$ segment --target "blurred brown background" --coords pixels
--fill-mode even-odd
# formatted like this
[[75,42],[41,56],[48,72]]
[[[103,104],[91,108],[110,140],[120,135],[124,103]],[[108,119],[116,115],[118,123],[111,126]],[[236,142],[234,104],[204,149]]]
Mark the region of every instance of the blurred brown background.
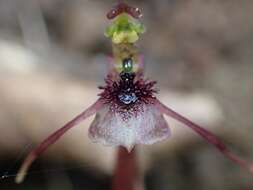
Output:
[[[107,54],[111,52],[110,41],[103,36],[104,29],[109,22],[105,17],[106,13],[116,1],[80,0],[0,0],[0,167],[0,175],[13,175],[27,153],[44,138],[96,100],[98,91],[97,86],[102,83],[106,72]],[[253,60],[253,0],[231,0],[227,1],[215,0],[161,0],[157,1],[141,0],[127,2],[142,9],[144,16],[142,20],[147,28],[147,33],[142,36],[139,45],[145,57],[147,77],[158,81],[160,90],[158,96],[164,103],[216,133],[237,153],[249,160],[253,161],[253,136],[252,132],[253,114]],[[240,190],[253,190],[252,175],[226,159],[197,135],[183,126],[168,119],[171,124],[173,136],[165,142],[149,146],[139,146],[140,167],[145,177],[146,190]],[[0,190],[77,190],[82,189],[95,190],[110,189],[110,182],[114,164],[115,149],[90,142],[87,136],[87,130],[92,117],[81,125],[73,129],[54,145],[33,165],[27,178],[23,184],[15,185],[13,177],[0,179]]]

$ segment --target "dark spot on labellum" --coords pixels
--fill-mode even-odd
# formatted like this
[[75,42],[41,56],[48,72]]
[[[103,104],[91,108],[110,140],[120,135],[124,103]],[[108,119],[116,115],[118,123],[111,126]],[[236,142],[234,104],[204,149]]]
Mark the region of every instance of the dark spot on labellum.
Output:
[[136,102],[138,98],[137,98],[136,94],[132,92],[133,93],[123,93],[118,95],[119,100],[123,103],[126,104],[130,104]]

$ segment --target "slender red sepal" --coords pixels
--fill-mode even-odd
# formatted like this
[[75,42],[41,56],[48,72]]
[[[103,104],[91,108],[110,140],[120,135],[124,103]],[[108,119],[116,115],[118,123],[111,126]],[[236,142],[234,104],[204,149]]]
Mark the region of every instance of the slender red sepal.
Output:
[[160,111],[168,116],[169,116],[182,123],[189,127],[201,136],[207,141],[211,144],[213,145],[222,153],[229,159],[233,161],[241,166],[245,168],[251,172],[253,172],[253,165],[250,163],[244,160],[243,160],[238,156],[232,153],[220,139],[210,132],[196,124],[166,106],[159,101],[157,99],[156,104],[156,105]]
[[16,184],[17,183],[21,183],[24,179],[27,172],[27,171],[35,159],[43,153],[49,146],[53,144],[70,129],[78,124],[88,117],[96,113],[103,105],[103,103],[99,100],[92,105],[83,112],[70,121],[61,128],[56,131],[44,140],[40,145],[30,152],[28,156],[27,156],[19,170],[15,179]]

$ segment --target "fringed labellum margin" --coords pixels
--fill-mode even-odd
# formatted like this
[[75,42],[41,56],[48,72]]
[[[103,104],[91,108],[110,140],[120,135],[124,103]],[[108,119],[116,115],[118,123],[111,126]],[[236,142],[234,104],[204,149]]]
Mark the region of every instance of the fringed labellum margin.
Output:
[[16,177],[16,182],[19,183],[23,181],[26,173],[33,161],[51,145],[53,144],[71,128],[75,126],[91,115],[97,114],[89,129],[89,137],[94,141],[102,143],[106,145],[123,146],[130,151],[137,144],[151,144],[166,139],[170,134],[169,128],[163,116],[164,114],[184,124],[217,148],[223,154],[229,159],[245,168],[253,173],[253,165],[243,160],[228,150],[224,143],[218,138],[215,135],[172,110],[160,102],[155,96],[156,90],[154,90],[155,81],[146,81],[143,77],[143,60],[135,43],[139,38],[140,34],[144,33],[145,28],[139,21],[141,14],[139,9],[127,5],[123,3],[120,3],[107,14],[108,19],[112,20],[112,24],[106,30],[105,35],[112,40],[113,56],[111,57],[110,70],[105,80],[106,86],[99,87],[102,91],[99,95],[99,99],[91,106],[64,126],[52,134],[47,138],[36,148],[29,154],[23,163]]
[[125,147],[130,151],[134,146],[136,144],[151,144],[166,139],[170,133],[169,128],[161,113],[154,104],[156,99],[153,94],[156,91],[152,89],[155,83],[154,81],[148,82],[141,79],[135,79],[135,73],[126,73],[124,72],[119,75],[121,79],[117,82],[108,80],[107,85],[100,88],[104,90],[100,95],[101,99],[104,103],[105,107],[97,113],[96,117],[89,129],[90,138],[97,142],[100,142],[106,145],[121,145]]

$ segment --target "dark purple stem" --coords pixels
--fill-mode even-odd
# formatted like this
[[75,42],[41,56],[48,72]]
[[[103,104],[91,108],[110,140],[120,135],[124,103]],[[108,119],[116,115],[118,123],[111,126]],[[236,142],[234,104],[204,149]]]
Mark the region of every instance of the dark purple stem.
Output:
[[251,172],[253,172],[253,165],[250,163],[242,159],[238,156],[232,153],[220,139],[216,136],[207,130],[194,123],[188,119],[179,114],[166,106],[159,101],[157,99],[156,104],[156,105],[160,111],[168,116],[169,116],[180,122],[185,124],[188,128],[189,127],[201,136],[207,141],[211,144],[213,145],[223,154],[229,159],[240,165],[245,168]]
[[92,105],[83,112],[70,121],[61,128],[56,131],[48,137],[38,146],[33,150],[30,153],[26,158],[23,163],[17,174],[16,179],[15,178],[16,183],[20,183],[23,181],[27,171],[35,159],[43,153],[48,147],[54,143],[63,135],[70,129],[78,124],[88,117],[96,113],[103,105],[103,103],[99,100]]
[[134,190],[139,178],[138,179],[139,176],[136,157],[136,152],[135,148],[130,152],[128,152],[126,148],[122,147],[119,147],[118,150],[117,161],[114,173],[112,186],[112,190]]

